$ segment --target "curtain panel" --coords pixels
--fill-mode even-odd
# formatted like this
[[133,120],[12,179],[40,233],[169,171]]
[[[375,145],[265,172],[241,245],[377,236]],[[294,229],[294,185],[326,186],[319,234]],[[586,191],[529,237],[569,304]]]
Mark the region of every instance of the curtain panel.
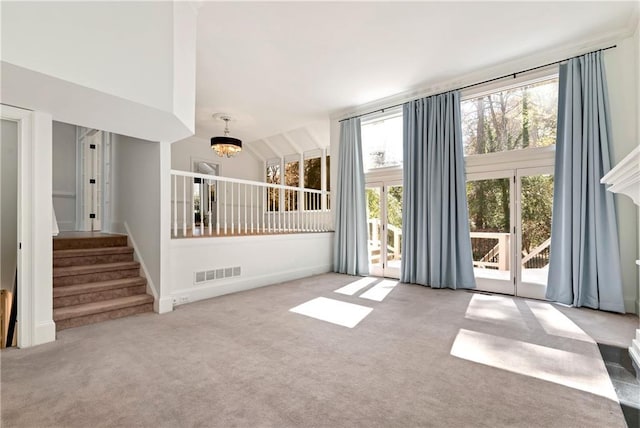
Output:
[[435,288],[475,288],[467,206],[459,92],[455,91],[405,103],[403,107],[403,150],[403,177],[404,185],[403,208],[403,228],[401,281],[429,286]]
[[334,272],[364,276],[369,274],[368,259],[368,246],[365,192],[365,183],[362,156],[361,129],[361,122],[359,118],[353,118],[341,122],[338,170],[336,189],[335,229],[334,240]]
[[611,139],[608,93],[601,52],[595,52],[573,59],[560,66],[558,119],[549,275],[546,297],[551,300],[578,307],[583,306],[592,308],[624,313],[624,306],[616,216],[613,196],[599,180],[610,170],[609,146]]

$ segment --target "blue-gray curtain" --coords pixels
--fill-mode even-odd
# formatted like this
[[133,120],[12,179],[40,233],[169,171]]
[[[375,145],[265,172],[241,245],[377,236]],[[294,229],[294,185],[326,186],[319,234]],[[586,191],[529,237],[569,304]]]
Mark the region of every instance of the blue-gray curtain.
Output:
[[551,300],[579,307],[583,306],[610,311],[624,312],[624,308],[616,218],[613,196],[599,180],[610,170],[609,150],[610,136],[609,108],[605,74],[601,53],[595,52],[570,60],[560,68],[557,142],[556,147],[555,175],[549,275],[546,297]]
[[336,208],[334,244],[334,272],[365,276],[369,274],[367,239],[367,225],[365,193],[365,183],[362,157],[361,124],[359,118],[353,118],[341,122],[337,185],[336,190]]
[[404,103],[403,170],[404,187],[403,204],[403,228],[401,281],[425,285],[435,288],[475,288],[467,205],[459,93],[456,91]]

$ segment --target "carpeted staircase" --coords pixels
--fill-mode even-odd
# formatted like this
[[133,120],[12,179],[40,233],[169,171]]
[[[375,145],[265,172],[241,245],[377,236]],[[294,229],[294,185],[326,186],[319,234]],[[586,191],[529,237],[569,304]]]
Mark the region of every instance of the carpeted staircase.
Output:
[[133,259],[133,248],[128,247],[126,235],[89,234],[85,237],[80,234],[61,235],[53,239],[53,316],[57,331],[64,329],[145,312],[153,311],[153,297],[146,294],[146,279],[140,276],[140,264]]

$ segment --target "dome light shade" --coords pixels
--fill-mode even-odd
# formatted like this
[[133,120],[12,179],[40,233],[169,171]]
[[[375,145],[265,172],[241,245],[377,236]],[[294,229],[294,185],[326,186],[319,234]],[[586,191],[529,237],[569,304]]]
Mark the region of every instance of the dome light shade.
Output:
[[223,157],[227,157],[229,158],[242,151],[242,140],[229,136],[228,122],[232,119],[227,116],[221,116],[220,119],[225,121],[225,125],[224,136],[211,137],[211,148],[215,151],[218,156]]
[[242,150],[242,141],[236,138],[225,136],[220,136],[216,137],[211,137],[211,148],[221,157],[231,157],[238,153]]

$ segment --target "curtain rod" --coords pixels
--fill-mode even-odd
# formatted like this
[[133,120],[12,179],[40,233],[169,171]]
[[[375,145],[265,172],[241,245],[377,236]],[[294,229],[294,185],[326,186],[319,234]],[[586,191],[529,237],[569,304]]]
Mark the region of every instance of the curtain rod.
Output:
[[[455,90],[459,91],[492,82],[510,77],[516,78],[517,75],[533,71],[570,60],[587,54],[582,54],[571,57],[527,69],[520,71],[493,78],[461,87]],[[405,102],[381,108],[369,112],[356,115],[339,120],[341,122],[351,119],[360,117],[379,112],[383,112],[386,110],[395,108],[404,105],[407,101]],[[613,45],[608,47],[589,52],[590,53],[598,52],[616,48],[618,45]]]

